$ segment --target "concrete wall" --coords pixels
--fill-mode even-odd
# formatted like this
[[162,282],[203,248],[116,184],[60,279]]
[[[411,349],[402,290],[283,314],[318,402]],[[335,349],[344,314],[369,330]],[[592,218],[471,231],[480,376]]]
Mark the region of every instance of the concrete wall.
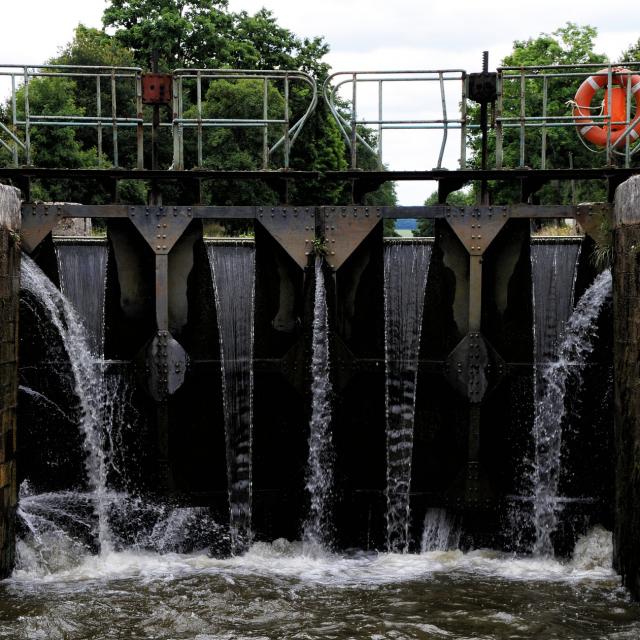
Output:
[[17,499],[17,492],[15,458],[16,436],[17,368],[19,292],[20,246],[18,236],[20,225],[20,199],[18,189],[0,184],[0,579],[8,576],[13,568],[15,544],[15,514]]
[[628,587],[636,598],[640,597],[640,349],[640,176],[635,176],[619,186],[615,196],[614,239],[614,279],[613,290],[614,302],[615,424],[616,463],[616,511],[614,539],[614,565],[622,576],[624,584]]

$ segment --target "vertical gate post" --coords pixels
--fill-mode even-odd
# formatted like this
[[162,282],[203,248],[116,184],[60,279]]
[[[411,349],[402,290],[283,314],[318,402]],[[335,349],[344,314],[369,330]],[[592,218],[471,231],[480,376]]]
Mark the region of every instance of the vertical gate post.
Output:
[[15,550],[15,524],[17,497],[17,491],[15,453],[16,437],[17,371],[20,252],[19,232],[21,219],[21,206],[18,189],[0,184],[0,578],[6,578],[13,569]]
[[623,582],[636,598],[640,598],[640,369],[638,364],[640,360],[640,176],[635,176],[620,185],[615,193],[613,286],[614,332],[614,375],[615,387],[614,418],[616,469],[615,522],[614,531],[614,566],[622,576]]

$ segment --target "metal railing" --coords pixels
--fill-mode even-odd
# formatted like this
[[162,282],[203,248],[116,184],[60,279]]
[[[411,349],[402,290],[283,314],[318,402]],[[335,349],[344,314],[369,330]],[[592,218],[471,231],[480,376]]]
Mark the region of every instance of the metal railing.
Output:
[[[358,168],[358,144],[375,156],[379,167],[383,168],[383,132],[387,130],[443,130],[436,168],[441,168],[448,138],[448,131],[454,129],[461,130],[461,138],[459,167],[464,168],[466,161],[467,106],[467,75],[464,70],[456,69],[443,70],[401,71],[349,71],[337,72],[329,76],[324,84],[323,91],[325,100],[339,127],[350,152],[350,160],[351,168]],[[391,84],[396,85],[400,83],[438,83],[439,87],[441,118],[385,118],[385,99],[384,86]],[[358,118],[358,86],[367,84],[377,84],[377,119]],[[456,82],[460,86],[459,113],[456,117],[449,117],[445,85]],[[377,140],[373,145],[363,137],[359,127],[374,127],[377,132]],[[344,87],[349,88],[349,100],[340,99],[339,92]]]
[[[141,68],[57,65],[26,66],[22,65],[0,65],[0,77],[9,78],[11,88],[8,103],[9,118],[0,123],[0,146],[9,152],[13,166],[31,165],[33,160],[32,133],[35,127],[69,127],[95,130],[96,161],[99,168],[105,161],[104,130],[111,129],[111,142],[108,146],[111,152],[110,164],[120,167],[122,156],[119,152],[119,130],[125,127],[136,129],[135,169],[144,169],[145,145],[144,131],[153,127],[151,109],[143,105],[143,74]],[[173,169],[185,169],[184,129],[194,129],[196,133],[196,157],[194,165],[203,166],[204,132],[210,128],[262,128],[261,157],[257,163],[266,170],[279,150],[282,154],[282,167],[289,168],[291,150],[303,127],[317,105],[317,90],[315,80],[307,74],[299,71],[267,71],[179,69],[172,74],[173,101],[169,118],[159,123],[160,130],[171,129],[173,141]],[[211,84],[221,80],[232,82],[257,82],[262,93],[260,112],[248,117],[206,117],[203,113],[204,96]],[[93,95],[92,114],[75,108],[76,113],[56,114],[35,113],[29,99],[35,82],[46,78],[61,78],[84,83],[85,96]],[[273,117],[275,88],[282,112]],[[304,96],[296,90],[302,84],[307,90]],[[297,108],[293,108],[294,91]],[[279,131],[273,140],[273,130]],[[195,96],[191,100],[190,88]]]
[[[579,132],[581,122],[600,128],[606,136],[606,145],[589,150],[605,154],[601,165],[610,166],[616,161],[628,168],[640,148],[640,89],[634,83],[640,73],[640,61],[613,65],[604,63],[531,67],[502,67],[497,70],[497,99],[492,120],[496,168],[559,168],[559,158],[571,167],[571,159],[551,147],[551,131],[561,128],[571,131],[588,147]],[[138,169],[145,169],[145,155],[150,155],[145,133],[153,127],[151,108],[143,104],[143,71],[136,67],[49,65],[0,65],[0,80],[11,84],[4,117],[0,122],[0,148],[8,152],[8,163],[30,165],[34,162],[33,133],[44,128],[65,127],[95,131],[95,137],[84,133],[82,140],[85,149],[95,143],[96,166],[129,164]],[[291,151],[317,103],[316,81],[301,71],[258,71],[223,69],[177,69],[172,75],[173,102],[158,126],[172,137],[172,170],[205,166],[208,145],[215,143],[206,134],[220,128],[259,131],[247,144],[256,156],[255,165],[261,169],[290,167]],[[465,169],[471,136],[481,127],[470,116],[468,101],[469,76],[463,69],[415,71],[343,71],[332,74],[323,85],[324,98],[348,147],[351,168],[358,168],[361,152],[373,155],[379,168],[383,168],[384,133],[391,130],[433,130],[443,132],[438,144],[424,146],[437,155],[436,168],[441,169],[451,130],[461,133],[457,167]],[[57,113],[53,108],[42,114],[34,111],[34,99],[42,89],[34,84],[55,78],[64,79],[82,88],[82,104],[68,109],[72,113]],[[575,105],[572,99],[581,83],[588,77],[606,76],[604,104],[598,114],[599,105]],[[220,112],[214,85],[224,82],[238,87],[250,82],[251,104],[228,105],[228,113]],[[621,66],[633,72],[622,76],[626,98],[626,117],[613,120],[611,87]],[[411,106],[427,109],[427,116],[407,117],[396,111],[400,96],[407,87]],[[432,89],[431,104],[422,99],[422,85]],[[574,115],[575,106],[585,110],[585,115]],[[370,96],[358,92],[367,86]],[[411,89],[419,87],[419,96]],[[134,136],[122,134],[134,130]]]
[[[174,114],[172,122],[174,147],[173,169],[185,169],[184,138],[185,129],[194,128],[196,133],[196,163],[198,167],[203,166],[204,131],[209,128],[255,128],[262,129],[262,145],[261,169],[268,169],[275,152],[282,147],[284,168],[289,168],[291,150],[304,125],[317,105],[317,89],[315,80],[305,72],[272,70],[266,71],[256,71],[225,69],[208,70],[204,69],[179,69],[173,72],[173,110]],[[222,80],[236,82],[257,82],[262,93],[261,112],[249,117],[216,118],[203,116],[203,96],[212,83]],[[310,92],[306,105],[299,115],[292,114],[291,89],[295,84],[306,86]],[[195,117],[186,117],[184,107],[185,86],[190,81],[195,85]],[[277,88],[282,100],[282,113],[280,117],[274,117],[270,115],[273,106],[271,88]],[[269,137],[270,131],[277,128],[281,130],[281,134],[271,143]]]
[[[573,129],[580,140],[591,152],[605,154],[605,165],[612,165],[615,156],[623,158],[624,166],[629,168],[632,156],[640,150],[640,146],[632,140],[631,134],[639,123],[640,109],[637,113],[632,99],[638,89],[633,87],[631,74],[627,74],[624,88],[626,92],[626,114],[623,120],[614,120],[612,110],[612,92],[606,89],[612,87],[617,69],[640,70],[640,62],[624,62],[613,65],[605,63],[527,67],[502,67],[497,70],[497,98],[495,116],[495,168],[504,168],[505,133],[512,129],[518,129],[518,167],[524,167],[535,162],[542,169],[546,169],[549,149],[548,134],[550,129],[557,128]],[[573,110],[574,105],[582,112],[592,110],[591,105],[576,105],[573,99],[580,86],[588,77],[606,77],[606,83],[602,90],[605,96],[600,107],[600,113],[575,116]],[[581,121],[585,124],[602,126],[606,132],[606,144],[600,149],[590,147],[579,132]],[[527,130],[540,130],[539,143],[527,135]],[[617,126],[624,128],[612,143],[611,129]],[[556,97],[556,110],[551,108],[550,97]]]
[[[9,78],[11,84],[9,125],[0,121],[0,145],[10,153],[14,165],[19,166],[21,157],[26,165],[32,164],[32,149],[31,136],[33,127],[60,127],[91,128],[96,130],[96,142],[97,164],[101,166],[104,156],[103,135],[104,129],[111,129],[112,149],[112,161],[114,166],[119,166],[118,141],[118,130],[123,127],[136,127],[137,145],[137,166],[142,169],[143,157],[143,131],[141,69],[133,67],[51,65],[28,66],[24,65],[0,65],[0,77]],[[76,81],[82,79],[94,83],[95,99],[95,112],[90,114],[41,114],[33,112],[30,105],[30,90],[33,82],[46,78],[64,78]],[[136,99],[119,103],[118,95],[127,83]],[[126,115],[118,115],[119,110],[124,111]]]

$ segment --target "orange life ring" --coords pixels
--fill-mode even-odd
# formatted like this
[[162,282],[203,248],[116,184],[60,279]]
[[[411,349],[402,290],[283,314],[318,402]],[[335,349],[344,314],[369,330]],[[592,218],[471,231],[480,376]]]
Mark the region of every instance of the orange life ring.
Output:
[[[590,142],[598,146],[607,146],[607,139],[608,125],[597,126],[591,118],[591,102],[596,92],[607,85],[608,75],[608,69],[603,69],[596,75],[590,76],[582,83],[577,92],[573,104],[573,116],[578,128],[579,134]],[[612,71],[611,104],[611,120],[621,122],[626,120],[626,105],[627,85],[630,76],[631,94],[635,97],[636,107],[636,114],[631,123],[634,127],[628,133],[632,142],[637,140],[640,136],[640,75],[634,75],[629,69],[615,68]],[[615,124],[611,126],[610,144],[613,148],[624,139],[622,135],[627,128],[627,125]],[[604,100],[603,114],[608,116],[608,99]]]

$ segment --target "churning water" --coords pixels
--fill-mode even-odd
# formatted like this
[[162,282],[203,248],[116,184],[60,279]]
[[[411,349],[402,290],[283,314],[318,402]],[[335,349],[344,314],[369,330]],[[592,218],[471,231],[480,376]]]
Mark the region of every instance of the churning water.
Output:
[[385,351],[385,389],[386,411],[387,479],[387,548],[391,551],[408,551],[409,542],[411,465],[412,459],[419,352],[425,293],[431,254],[431,244],[422,243],[391,243],[385,245],[384,254]]
[[269,543],[254,543],[246,554],[220,561],[203,554],[154,553],[135,551],[82,556],[79,563],[59,565],[56,571],[43,576],[34,565],[25,564],[0,586],[0,638],[75,640],[90,638],[201,640],[248,638],[280,640],[284,638],[335,639],[455,639],[633,640],[640,634],[640,609],[630,602],[611,569],[611,534],[598,528],[579,541],[572,559],[562,563],[552,559],[519,558],[492,551],[432,551],[418,555],[398,554],[307,555],[300,544],[279,540]]

